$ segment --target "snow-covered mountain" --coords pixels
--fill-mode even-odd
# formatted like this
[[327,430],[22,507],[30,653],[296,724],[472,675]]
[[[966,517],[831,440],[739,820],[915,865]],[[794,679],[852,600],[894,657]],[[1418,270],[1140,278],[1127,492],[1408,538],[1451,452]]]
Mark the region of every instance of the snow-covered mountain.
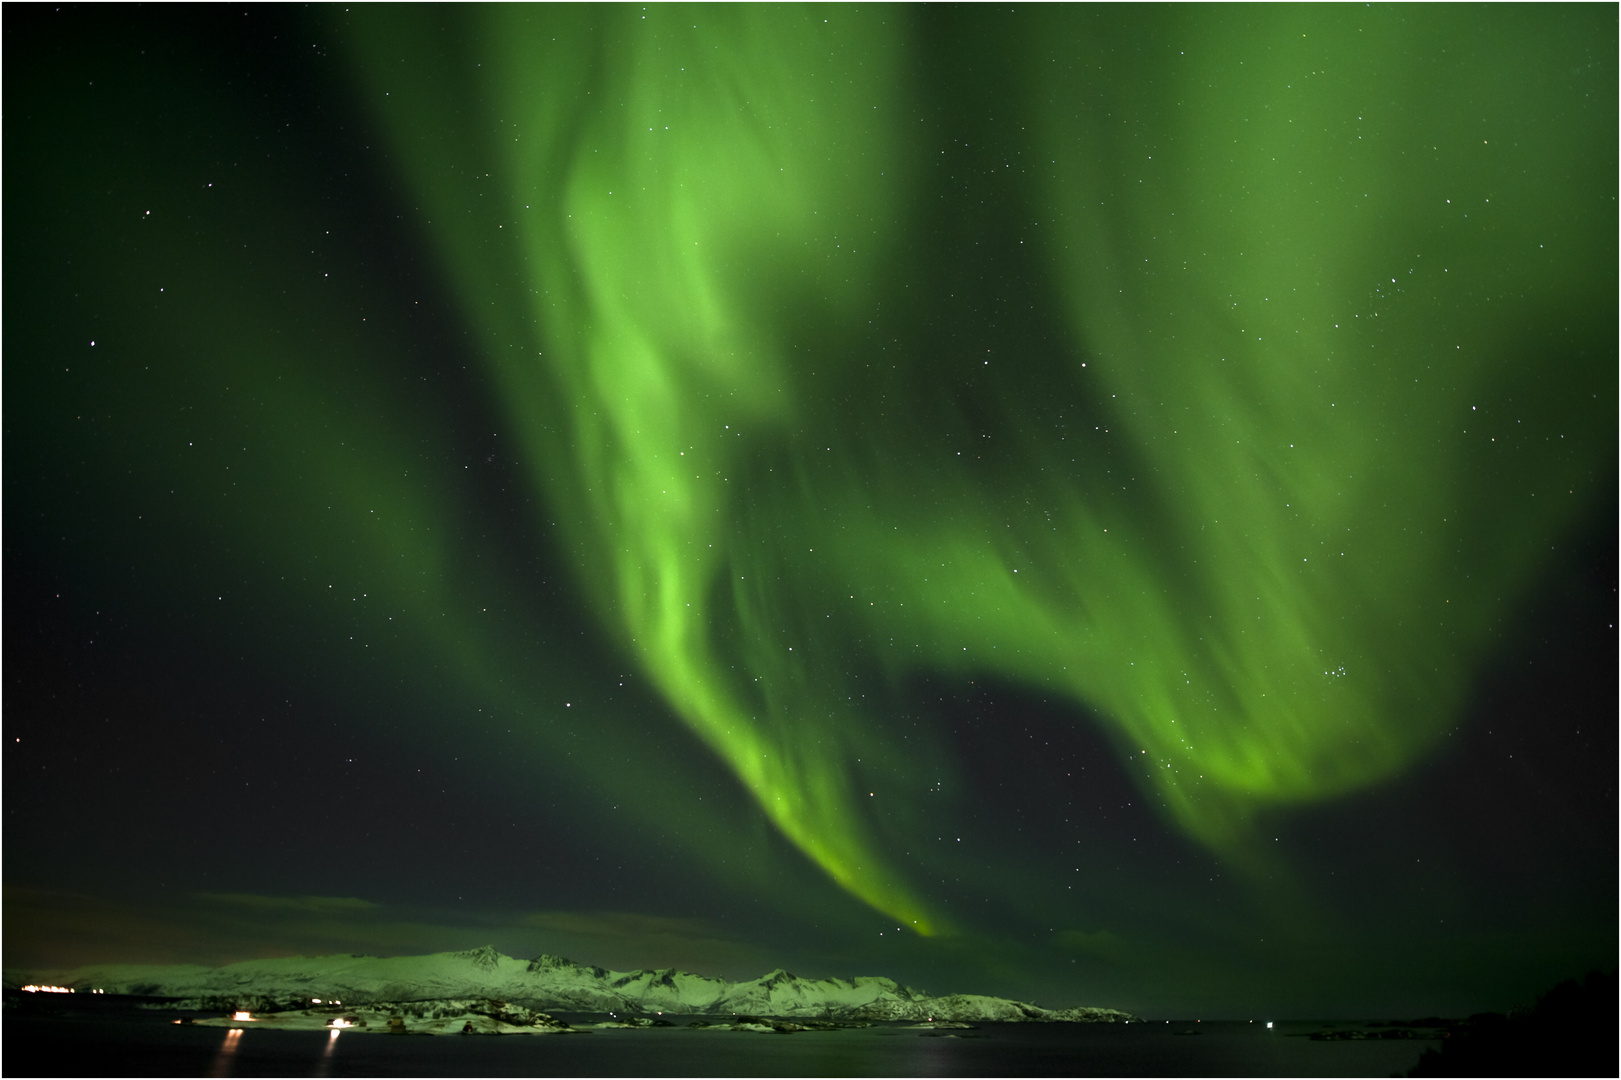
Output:
[[841,1020],[1115,1022],[1137,1019],[1126,1013],[1102,1008],[1042,1009],[1027,1003],[977,995],[932,997],[882,977],[806,980],[779,969],[759,979],[737,983],[669,969],[616,972],[545,954],[528,962],[485,948],[393,959],[355,955],[246,961],[221,967],[114,965],[83,967],[66,976],[65,984],[78,990],[179,998],[192,1008],[290,1009],[307,1007],[315,999],[353,1004],[484,997],[554,1011],[737,1015]]

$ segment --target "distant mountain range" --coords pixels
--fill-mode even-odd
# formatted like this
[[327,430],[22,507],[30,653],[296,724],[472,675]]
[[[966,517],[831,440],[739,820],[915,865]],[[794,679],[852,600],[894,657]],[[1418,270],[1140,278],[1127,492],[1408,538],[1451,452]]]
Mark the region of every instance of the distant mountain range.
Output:
[[780,969],[755,980],[736,983],[669,969],[616,972],[546,954],[524,962],[489,947],[413,957],[382,958],[354,955],[245,961],[217,968],[184,965],[106,965],[78,968],[63,981],[75,990],[181,999],[175,1007],[272,1011],[308,1008],[313,1001],[359,1006],[371,1003],[477,998],[502,1000],[528,1008],[568,1012],[742,1016],[840,1020],[1071,1022],[1123,1022],[1138,1019],[1128,1013],[1106,1008],[1043,1009],[1027,1003],[969,993],[935,997],[907,988],[888,978],[802,979]]

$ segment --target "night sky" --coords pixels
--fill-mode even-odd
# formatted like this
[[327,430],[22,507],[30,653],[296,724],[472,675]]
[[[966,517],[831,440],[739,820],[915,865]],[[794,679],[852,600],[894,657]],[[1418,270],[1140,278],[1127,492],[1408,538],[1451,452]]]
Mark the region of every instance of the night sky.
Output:
[[7,5],[4,15],[4,959],[8,974],[103,961],[212,963],[298,953],[406,954],[474,947],[724,976],[885,974],[921,988],[1184,1017],[1405,1016],[1508,1008],[1617,957],[1617,29],[1613,6],[1447,7],[68,7]]

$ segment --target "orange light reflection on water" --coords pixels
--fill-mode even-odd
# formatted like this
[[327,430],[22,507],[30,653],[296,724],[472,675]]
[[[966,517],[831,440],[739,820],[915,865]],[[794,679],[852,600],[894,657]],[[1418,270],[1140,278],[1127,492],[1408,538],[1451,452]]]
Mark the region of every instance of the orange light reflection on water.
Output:
[[231,1075],[231,1065],[244,1029],[234,1028],[228,1030],[214,1060],[211,1075],[215,1077],[227,1077]]

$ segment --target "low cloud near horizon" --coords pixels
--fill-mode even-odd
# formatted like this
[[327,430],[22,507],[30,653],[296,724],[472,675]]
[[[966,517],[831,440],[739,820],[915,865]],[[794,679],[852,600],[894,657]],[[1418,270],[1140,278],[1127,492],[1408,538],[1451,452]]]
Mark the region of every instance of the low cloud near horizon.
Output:
[[620,912],[544,912],[460,916],[412,910],[355,897],[279,896],[239,893],[194,893],[113,899],[74,892],[7,886],[4,891],[5,972],[10,981],[60,976],[83,966],[115,964],[188,964],[218,966],[251,959],[355,953],[381,956],[418,955],[492,945],[503,953],[525,959],[546,953],[617,970],[672,967],[733,979],[756,977],[776,965],[756,948],[733,939],[705,920]]

